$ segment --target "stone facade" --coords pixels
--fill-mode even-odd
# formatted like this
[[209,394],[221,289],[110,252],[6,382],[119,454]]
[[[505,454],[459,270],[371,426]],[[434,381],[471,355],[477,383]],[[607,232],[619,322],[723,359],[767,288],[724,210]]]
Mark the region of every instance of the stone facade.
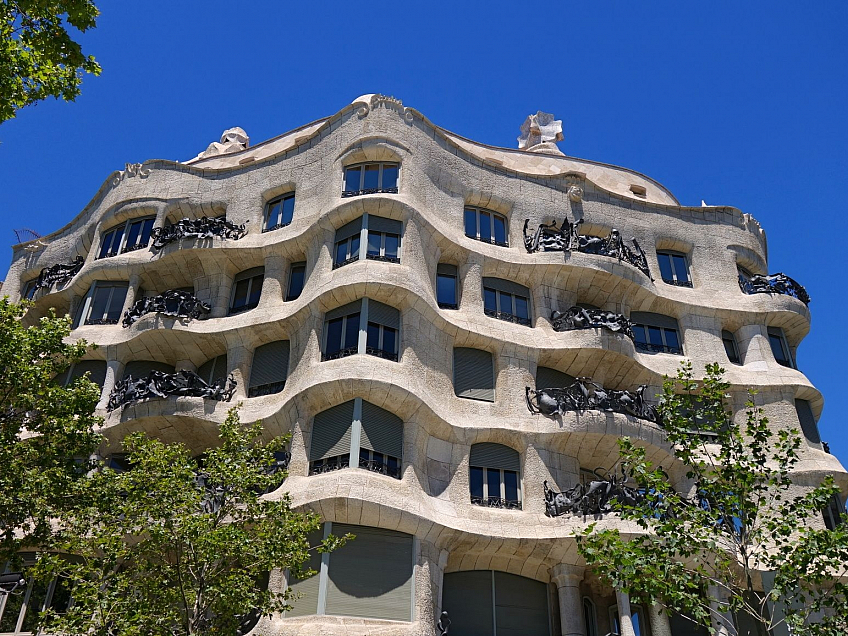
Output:
[[[568,636],[611,631],[609,607],[626,616],[630,604],[582,568],[571,532],[588,522],[581,516],[545,517],[543,480],[559,491],[578,484],[581,471],[615,466],[618,436],[636,437],[672,476],[682,478],[659,426],[627,415],[594,411],[551,418],[528,412],[524,387],[534,387],[538,366],[592,379],[608,388],[632,390],[644,384],[652,396],[666,374],[674,374],[683,356],[642,351],[630,338],[601,329],[555,332],[550,315],[582,303],[627,316],[646,311],[676,319],[683,354],[700,371],[707,362],[721,361],[734,388],[730,405],[742,422],[746,387],[753,387],[773,427],[801,427],[795,400],[806,400],[817,420],[824,400],[801,371],[777,363],[768,338],[778,327],[792,356],[811,326],[808,306],[790,295],[742,294],[736,268],[768,274],[766,236],[756,220],[732,207],[685,207],[658,182],[630,170],[556,154],[488,147],[447,132],[393,98],[366,94],[334,115],[261,144],[230,144],[185,163],[155,160],[112,174],[83,211],[65,227],[40,240],[44,247],[17,246],[3,290],[15,300],[44,268],[84,257],[82,269],[63,285],[37,290],[26,320],[33,321],[52,307],[75,316],[88,307],[86,299],[94,281],[127,281],[121,316],[139,297],[187,287],[212,309],[203,321],[149,313],[129,325],[79,323],[72,335],[100,345],[88,355],[107,364],[101,407],[112,452],[125,434],[140,429],[168,441],[181,441],[199,453],[213,441],[230,405],[240,401],[242,421],[262,420],[270,434],[292,433],[290,475],[276,495],[289,491],[296,506],[316,511],[326,521],[398,531],[414,537],[412,621],[326,615],[262,619],[255,629],[263,634],[433,634],[442,606],[443,581],[450,573],[485,570],[514,574],[548,586],[551,630]],[[357,397],[392,413],[403,420],[401,479],[354,467],[310,476],[310,447],[316,414]],[[107,397],[129,361],[150,360],[192,371],[224,353],[237,390],[231,403],[186,396],[149,400],[106,412]],[[398,362],[363,354],[322,362],[327,312],[364,297],[400,311]],[[209,236],[97,258],[106,231],[135,218],[154,217],[154,228],[183,219],[222,216],[235,225],[246,224],[247,235],[237,240]],[[580,234],[606,237],[615,227],[628,242],[635,236],[647,256],[651,278],[627,262],[576,250],[526,253],[521,233],[526,218],[533,229],[542,223],[582,220]],[[521,508],[512,510],[471,505],[468,460],[473,443],[499,443],[519,452]],[[399,263],[364,259],[334,269],[335,231],[366,214],[403,223]],[[494,402],[461,398],[454,392],[453,349],[466,346],[492,353],[495,371]],[[290,341],[290,358],[282,392],[247,398],[254,350],[279,339]],[[498,319],[484,313],[483,277],[508,280],[529,289],[530,327]],[[399,163],[397,191],[341,197],[345,167],[369,162]],[[812,437],[794,476],[800,485],[813,485],[832,473],[845,488],[848,474]],[[505,217],[508,247],[469,238],[464,232],[463,210],[470,205]],[[230,308],[239,273],[264,266],[260,299],[254,309],[231,315]],[[693,287],[673,286],[662,281],[657,249],[685,254]],[[438,264],[457,267],[458,309],[440,309],[435,293]],[[269,201],[288,193],[296,195],[291,223],[262,233]],[[292,263],[306,262],[304,290],[295,300],[285,301]],[[646,610],[642,616],[655,636],[671,633],[660,615]],[[741,364],[729,363],[721,332],[733,333]],[[583,624],[584,596],[597,608],[595,632]],[[621,524],[609,516],[599,526]]]

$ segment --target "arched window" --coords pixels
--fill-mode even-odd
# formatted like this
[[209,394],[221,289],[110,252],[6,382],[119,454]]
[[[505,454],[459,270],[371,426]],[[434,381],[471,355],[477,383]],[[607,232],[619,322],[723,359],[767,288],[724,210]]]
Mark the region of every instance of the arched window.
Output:
[[741,364],[741,359],[739,355],[739,352],[735,337],[733,333],[727,330],[722,330],[721,335],[723,344],[729,361],[734,364]]
[[772,351],[776,362],[781,365],[791,368],[795,367],[783,330],[779,327],[768,327],[767,332],[770,345]]
[[530,306],[530,292],[528,288],[508,280],[490,277],[483,277],[483,288],[484,313],[488,316],[511,322],[513,322],[527,326],[531,326]]
[[586,631],[586,636],[598,636],[596,610],[595,605],[588,597],[584,597],[583,602],[584,620]]
[[400,313],[397,309],[371,299],[364,298],[326,312],[324,327],[324,343],[322,361],[330,360],[363,353],[394,361],[398,360],[399,343]]
[[471,500],[472,504],[491,507],[514,509],[521,509],[521,492],[519,474],[520,468],[519,453],[512,448],[499,444],[486,442],[472,445],[469,464],[469,479]]
[[672,285],[684,287],[693,287],[689,272],[688,262],[686,254],[679,252],[664,250],[657,250],[657,256],[662,278],[665,283]]
[[632,312],[630,316],[636,349],[648,353],[662,352],[682,355],[683,352],[678,324],[676,318],[649,312]]
[[458,280],[457,267],[451,264],[439,263],[437,267],[436,288],[437,303],[440,308],[454,310],[458,309]]
[[470,238],[508,248],[508,224],[505,216],[495,212],[472,206],[466,206],[464,212],[465,235]]
[[122,379],[132,376],[135,379],[147,377],[151,371],[156,371],[172,375],[175,371],[174,367],[165,363],[147,360],[135,360],[127,363],[123,372]]
[[456,396],[465,398],[493,402],[495,394],[495,378],[493,357],[490,352],[473,348],[457,347],[454,350],[454,388]]
[[373,162],[347,166],[344,171],[344,181],[342,197],[349,197],[367,194],[383,193],[398,194],[399,163],[393,162]]
[[264,278],[264,267],[257,267],[239,273],[234,279],[229,313],[231,315],[250,310],[258,306],[261,294]]
[[354,466],[396,478],[401,479],[403,436],[403,421],[395,415],[360,398],[356,398],[318,413],[314,419],[309,457],[310,461],[310,474],[318,474]]
[[273,199],[266,204],[265,219],[262,232],[266,232],[278,229],[289,225],[293,218],[295,199],[295,194],[292,192]]
[[97,258],[100,259],[140,249],[147,247],[152,231],[155,218],[152,216],[130,220],[112,228],[103,234]]
[[228,374],[228,363],[227,354],[225,353],[207,361],[197,369],[197,375],[205,382],[210,385],[219,381],[225,380]]
[[118,324],[128,290],[128,282],[108,281],[95,281],[91,286],[77,316],[76,327],[82,324],[89,325],[103,325]]
[[68,370],[56,377],[56,383],[62,386],[67,386],[73,383],[76,379],[83,377],[87,372],[90,381],[96,384],[102,389],[105,382],[107,362],[98,360],[81,360],[71,365]]
[[395,263],[400,263],[400,250],[402,231],[402,221],[367,214],[346,224],[336,231],[333,256],[333,270],[360,260],[360,249],[362,244],[366,245],[366,259]]
[[290,351],[290,343],[287,339],[261,345],[255,349],[252,363],[248,396],[253,397],[277,393],[283,390],[287,379]]
[[575,382],[574,377],[550,367],[538,366],[536,376],[536,390],[552,388],[566,388]]

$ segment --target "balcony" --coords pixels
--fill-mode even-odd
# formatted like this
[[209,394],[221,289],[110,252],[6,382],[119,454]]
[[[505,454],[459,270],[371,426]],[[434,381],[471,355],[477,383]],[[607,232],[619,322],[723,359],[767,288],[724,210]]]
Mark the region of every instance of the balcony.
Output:
[[151,313],[157,313],[172,317],[186,319],[199,319],[208,315],[211,310],[210,305],[199,300],[191,292],[176,290],[170,290],[156,296],[140,298],[123,316],[122,326],[126,328],[130,326],[144,315]]
[[738,277],[740,287],[743,293],[750,295],[761,293],[790,295],[808,306],[811,300],[805,288],[792,278],[781,273],[769,275],[753,275],[749,277],[741,273]]
[[490,309],[484,309],[485,315],[491,317],[513,323],[519,324],[530,327],[532,324],[529,318],[522,317],[506,312],[498,311]]
[[593,410],[619,413],[661,425],[661,418],[655,406],[646,402],[644,398],[645,385],[640,385],[634,393],[627,390],[609,390],[588,378],[578,378],[568,387],[533,390],[528,386],[525,391],[526,403],[531,413],[540,413],[549,417],[563,414],[569,411],[576,412],[581,414],[588,410]]
[[131,375],[116,383],[109,397],[106,411],[110,412],[147,399],[164,398],[171,396],[183,397],[188,396],[221,401],[230,401],[235,391],[236,382],[232,375],[209,384],[193,372],[184,369],[171,374],[153,370],[144,378],[135,379]]

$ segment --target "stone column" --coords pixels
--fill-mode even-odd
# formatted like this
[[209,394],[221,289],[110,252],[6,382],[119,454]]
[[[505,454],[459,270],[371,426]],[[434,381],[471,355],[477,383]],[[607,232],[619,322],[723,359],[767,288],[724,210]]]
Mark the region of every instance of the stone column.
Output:
[[119,320],[119,325],[123,318],[124,314],[131,308],[139,297],[140,287],[141,283],[139,275],[135,274],[131,276],[130,275],[128,288],[125,300]]
[[580,583],[584,578],[585,567],[563,564],[558,564],[551,569],[551,577],[557,587],[560,615],[561,630],[562,636],[584,636],[585,630],[582,597],[580,591]]
[[116,347],[111,346],[107,348],[107,366],[103,389],[101,395],[101,399],[96,408],[106,408],[110,395],[116,383],[123,373],[124,363],[114,359]]
[[243,346],[237,346],[228,348],[227,355],[228,365],[237,384],[231,403],[235,404],[240,400],[247,397],[247,383],[249,376],[248,362],[252,356],[252,352]]
[[616,595],[619,619],[619,636],[636,636],[632,620],[631,609],[629,595],[622,591],[616,590]]
[[279,255],[270,255],[265,257],[264,266],[264,276],[262,290],[260,300],[260,306],[266,306],[278,304],[283,300],[286,290],[285,291],[286,282],[285,278],[289,263],[285,258]]
[[721,588],[711,585],[708,589],[708,594],[710,601],[712,626],[716,629],[715,636],[737,636],[737,631],[731,614],[727,611],[727,595]]
[[659,604],[652,604],[649,608],[649,615],[650,627],[652,636],[672,636],[669,619],[668,615],[663,610],[662,606]]
[[442,602],[441,593],[443,584],[444,570],[447,559],[447,552],[441,550],[431,542],[418,539],[419,553],[417,558],[416,579],[417,592],[415,601],[416,613],[414,620],[420,621],[425,626],[425,634],[428,628],[434,629],[442,610]]

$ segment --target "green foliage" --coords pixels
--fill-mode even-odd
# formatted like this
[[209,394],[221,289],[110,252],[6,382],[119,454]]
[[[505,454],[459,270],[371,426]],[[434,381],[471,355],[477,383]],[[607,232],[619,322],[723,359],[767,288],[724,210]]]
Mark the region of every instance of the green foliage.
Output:
[[[848,526],[844,523],[834,531],[820,529],[821,512],[838,490],[829,476],[816,488],[799,488],[791,480],[802,442],[796,430],[773,431],[750,395],[744,427],[735,422],[723,404],[729,387],[718,364],[707,365],[704,380],[695,381],[690,363],[683,364],[676,378],[665,380],[659,408],[675,458],[685,471],[674,484],[666,471],[646,460],[646,452],[627,437],[619,441],[621,462],[646,496],[634,505],[613,504],[623,520],[633,523],[641,532],[627,536],[614,529],[597,530],[594,523],[578,536],[578,550],[588,564],[616,588],[629,592],[636,601],[659,604],[711,629],[711,601],[726,601],[720,609],[746,616],[764,635],[780,618],[769,619],[768,601],[785,604],[785,623],[796,633],[817,636],[834,636],[848,634]],[[774,581],[767,599],[760,576],[762,571],[773,573]]]
[[18,551],[50,544],[51,520],[62,516],[71,508],[83,502],[86,496],[85,475],[89,467],[89,458],[99,446],[101,437],[94,430],[99,421],[93,414],[100,395],[100,388],[83,377],[66,388],[53,381],[54,377],[66,371],[72,362],[85,354],[86,343],[67,344],[63,341],[70,332],[70,320],[52,315],[27,328],[20,321],[26,306],[9,303],[6,298],[0,301],[0,467],[0,561],[17,560]]
[[68,26],[82,32],[94,27],[99,12],[91,0],[0,0],[0,123],[15,117],[18,109],[51,96],[72,102],[79,94],[83,73],[100,74],[101,68],[93,57],[84,55],[80,45],[72,39],[67,30]]
[[73,587],[74,604],[64,615],[48,614],[45,629],[55,633],[141,636],[189,634],[235,634],[242,620],[254,611],[266,615],[289,608],[287,595],[267,589],[267,576],[272,570],[289,568],[297,576],[307,575],[303,567],[312,549],[329,552],[345,540],[332,537],[318,546],[309,546],[306,535],[320,526],[317,515],[292,511],[288,494],[265,496],[260,494],[277,488],[285,475],[273,472],[274,452],[282,449],[287,440],[279,437],[263,444],[261,424],[241,425],[235,408],[219,428],[220,445],[206,452],[200,469],[187,448],[179,444],[165,444],[137,432],[123,441],[132,469],[121,473],[106,469],[92,475],[88,485],[98,496],[66,518],[53,546],[56,552],[75,555],[72,559],[42,553],[37,568],[39,576],[67,578]]

